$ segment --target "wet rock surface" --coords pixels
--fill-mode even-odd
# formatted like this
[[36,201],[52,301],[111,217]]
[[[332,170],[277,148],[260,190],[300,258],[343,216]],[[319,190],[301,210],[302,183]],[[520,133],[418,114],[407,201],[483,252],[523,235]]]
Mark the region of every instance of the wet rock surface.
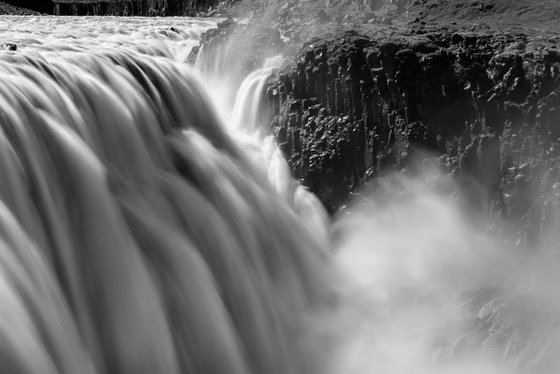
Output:
[[52,13],[56,15],[80,15],[103,16],[107,15],[118,16],[209,16],[218,15],[219,11],[228,3],[217,0],[117,0],[113,1],[76,1],[72,2],[65,1],[59,2],[55,1],[53,6]]
[[17,7],[4,2],[0,2],[0,15],[38,15],[41,13],[23,8]]
[[1,45],[1,49],[9,51],[17,51],[17,45],[13,43],[4,43],[2,44]]
[[201,40],[198,46],[194,46],[186,61],[194,65],[199,57],[202,62],[197,67],[203,71],[212,71],[219,74],[226,74],[235,81],[241,79],[251,72],[262,66],[267,58],[281,54],[287,47],[278,30],[261,24],[245,24],[238,22],[230,17],[218,23],[217,28],[209,30],[201,35]]
[[[546,212],[540,206],[554,203],[549,200],[559,189],[560,85],[560,55],[555,44],[521,34],[501,34],[431,31],[418,35],[412,30],[410,34],[377,38],[348,32],[330,39],[316,39],[306,44],[296,59],[270,79],[266,98],[273,111],[271,127],[296,177],[317,194],[331,211],[336,211],[350,196],[371,179],[388,171],[413,172],[418,165],[410,162],[421,151],[427,151],[446,172],[477,184],[484,190],[484,200],[497,214],[518,220],[547,221]],[[531,190],[540,202],[518,197]]]

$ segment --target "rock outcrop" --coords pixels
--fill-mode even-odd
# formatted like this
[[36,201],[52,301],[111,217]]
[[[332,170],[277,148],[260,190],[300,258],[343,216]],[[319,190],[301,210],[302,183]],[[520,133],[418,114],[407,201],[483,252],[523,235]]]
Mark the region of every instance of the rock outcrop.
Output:
[[141,0],[89,1],[55,0],[53,11],[54,15],[89,15],[100,16],[104,15],[123,16],[194,16],[201,12],[206,12],[222,3],[220,0]]
[[34,11],[27,9],[19,7],[24,5],[20,4],[16,4],[20,6],[15,6],[5,2],[0,2],[0,15],[39,15],[41,14],[36,11]]
[[202,33],[199,45],[194,47],[188,57],[187,62],[193,64],[199,59],[199,69],[203,71],[211,71],[216,74],[227,74],[231,82],[238,83],[248,74],[262,66],[266,59],[277,55],[283,52],[286,46],[278,30],[261,25],[253,25],[241,24],[229,18],[217,24],[217,28]]
[[297,59],[271,79],[266,98],[274,114],[270,124],[296,177],[317,194],[331,211],[335,211],[365,182],[388,170],[412,171],[418,164],[410,162],[418,151],[428,151],[447,172],[483,186],[484,194],[480,202],[502,215],[519,220],[533,221],[536,230],[546,222],[546,205],[559,203],[550,201],[560,186],[559,152],[560,124],[560,52],[551,47],[558,39],[543,40],[515,34],[451,33],[428,29],[420,25],[408,35],[377,39],[349,32],[328,40],[318,40],[308,43]]

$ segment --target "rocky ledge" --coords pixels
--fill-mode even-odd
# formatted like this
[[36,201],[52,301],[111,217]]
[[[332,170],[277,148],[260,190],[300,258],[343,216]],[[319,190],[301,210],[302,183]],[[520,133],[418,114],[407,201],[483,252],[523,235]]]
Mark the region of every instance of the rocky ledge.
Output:
[[288,48],[277,29],[259,25],[245,24],[237,22],[230,17],[217,24],[217,28],[209,30],[201,35],[200,45],[194,47],[187,58],[187,62],[195,65],[197,58],[205,62],[198,67],[204,71],[217,71],[228,74],[233,81],[237,83],[251,72],[263,66],[266,59],[285,52]]
[[[244,70],[249,71],[261,64],[264,58],[282,51],[289,56],[285,65],[269,78],[264,101],[269,116],[262,121],[270,126],[296,177],[321,199],[330,212],[335,213],[375,181],[377,176],[390,172],[413,173],[434,163],[444,172],[457,178],[470,196],[469,204],[477,204],[481,210],[524,228],[515,236],[522,246],[537,246],[546,228],[559,222],[554,210],[560,203],[560,34],[553,30],[527,32],[468,25],[426,23],[421,16],[395,26],[393,13],[385,12],[385,18],[372,17],[378,24],[336,25],[326,20],[320,37],[304,38],[302,29],[293,26],[293,22],[250,22],[248,27],[228,20],[202,37],[203,54],[222,53],[230,48],[234,57],[243,59]],[[294,36],[288,44],[271,25]],[[244,48],[231,48],[232,40],[244,41]]]
[[307,43],[296,58],[270,79],[265,99],[273,112],[271,126],[296,178],[318,195],[331,211],[337,210],[351,195],[374,177],[388,171],[412,171],[426,159],[425,150],[448,173],[480,186],[491,209],[509,218],[532,221],[539,227],[547,221],[546,208],[560,188],[560,56],[558,36],[532,37],[522,34],[471,32],[448,32],[444,29],[411,29],[410,34],[374,37],[348,32],[332,37],[313,40]]
[[27,15],[25,16],[32,15],[40,15],[40,13],[35,11],[30,10],[23,8],[18,7],[8,4],[4,2],[0,2],[0,15]]

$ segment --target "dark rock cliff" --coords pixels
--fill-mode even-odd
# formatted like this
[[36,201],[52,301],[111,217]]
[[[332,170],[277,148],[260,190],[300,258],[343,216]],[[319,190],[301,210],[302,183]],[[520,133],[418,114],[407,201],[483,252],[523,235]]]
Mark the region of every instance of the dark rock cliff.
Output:
[[285,50],[286,46],[278,30],[262,26],[256,28],[252,25],[241,24],[229,18],[217,24],[217,28],[209,30],[201,35],[200,45],[194,47],[188,57],[187,62],[194,64],[198,58],[203,62],[198,67],[203,71],[212,71],[216,73],[227,74],[234,83],[239,83],[248,74],[262,66],[267,58],[280,54]]
[[498,214],[518,220],[532,221],[535,230],[547,222],[547,206],[559,203],[551,200],[560,185],[559,153],[560,149],[560,51],[549,46],[559,41],[553,38],[543,43],[524,35],[471,33],[450,33],[422,30],[407,37],[373,38],[350,32],[328,39],[309,42],[297,59],[271,79],[266,98],[273,111],[272,128],[295,176],[317,194],[331,211],[338,209],[358,187],[388,170],[413,172],[419,165],[410,162],[419,151],[428,151],[446,172],[480,186],[482,193],[477,199]]
[[[37,14],[34,12],[47,13],[52,13],[53,6],[53,2],[50,0],[5,0],[0,2],[0,14],[32,15]],[[10,8],[7,4],[12,6],[17,8]]]
[[8,3],[0,1],[0,15],[39,15],[40,13],[28,9],[17,7]]
[[99,16],[103,15],[124,16],[194,16],[201,12],[205,12],[217,6],[222,1],[218,0],[126,0],[104,1],[74,2],[66,1],[55,1],[53,5],[53,13],[56,15],[92,15]]

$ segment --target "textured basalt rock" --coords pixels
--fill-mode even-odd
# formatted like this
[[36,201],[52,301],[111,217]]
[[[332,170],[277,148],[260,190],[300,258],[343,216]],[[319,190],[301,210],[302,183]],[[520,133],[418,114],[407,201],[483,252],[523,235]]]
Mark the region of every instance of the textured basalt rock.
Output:
[[13,43],[4,43],[0,45],[1,49],[2,49],[10,51],[17,51],[17,45]]
[[220,0],[133,0],[99,1],[57,1],[55,0],[53,10],[54,15],[89,15],[100,16],[104,15],[125,16],[194,16],[201,12],[207,11],[220,4]]
[[45,13],[49,13],[52,9],[52,2],[48,1],[22,0],[5,0],[0,2],[0,15],[40,15]]
[[536,40],[521,34],[448,33],[429,30],[425,33],[385,38],[366,37],[350,32],[328,39],[315,40],[307,44],[296,59],[270,79],[266,98],[273,111],[271,126],[296,178],[316,193],[331,211],[337,210],[363,183],[388,170],[411,170],[410,158],[419,150],[428,150],[447,173],[478,183],[484,191],[481,204],[508,218],[546,222],[546,212],[537,207],[556,193],[559,185],[560,89],[560,53],[549,44],[544,46]]
[[198,67],[203,71],[212,71],[219,74],[227,74],[232,81],[243,79],[246,75],[262,66],[266,59],[282,53],[286,46],[278,30],[261,25],[249,25],[239,23],[229,18],[217,24],[217,28],[211,29],[201,35],[200,45],[194,47],[187,58],[187,62],[194,64],[198,58],[201,62]]
[[40,13],[38,12],[23,8],[19,7],[24,5],[20,4],[16,4],[17,6],[11,5],[7,3],[0,1],[0,15],[40,15]]

